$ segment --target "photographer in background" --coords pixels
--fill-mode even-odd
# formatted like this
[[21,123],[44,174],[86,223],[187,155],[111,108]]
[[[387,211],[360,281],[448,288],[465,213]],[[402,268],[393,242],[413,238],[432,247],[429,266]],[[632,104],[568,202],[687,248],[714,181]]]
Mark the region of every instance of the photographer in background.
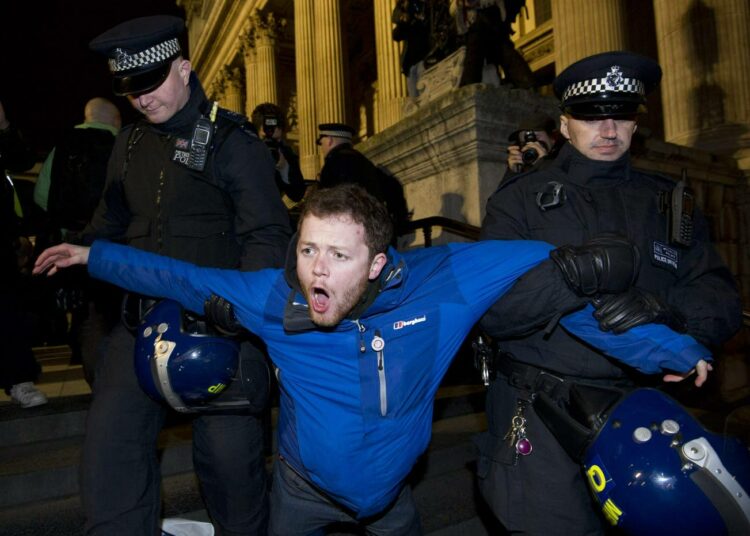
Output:
[[263,141],[271,152],[275,162],[276,171],[275,178],[278,189],[287,208],[291,208],[304,197],[306,186],[299,164],[299,158],[290,146],[285,143],[284,138],[285,120],[283,112],[277,105],[270,103],[262,103],[253,110],[251,120],[260,133]]
[[558,139],[555,119],[545,113],[538,113],[525,120],[520,124],[518,129],[511,134],[508,139],[512,143],[508,147],[507,170],[503,179],[529,170],[543,157],[553,159],[559,148],[557,140]]

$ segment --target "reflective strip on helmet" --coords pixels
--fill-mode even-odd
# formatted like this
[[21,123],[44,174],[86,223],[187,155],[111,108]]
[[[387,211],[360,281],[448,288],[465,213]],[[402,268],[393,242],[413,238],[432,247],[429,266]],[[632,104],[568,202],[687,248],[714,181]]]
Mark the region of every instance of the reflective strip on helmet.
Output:
[[158,379],[156,386],[164,398],[170,406],[179,412],[187,413],[191,411],[173,389],[169,377],[168,369],[169,359],[176,346],[174,342],[162,340],[159,336],[154,343],[154,358],[152,362],[154,377]]

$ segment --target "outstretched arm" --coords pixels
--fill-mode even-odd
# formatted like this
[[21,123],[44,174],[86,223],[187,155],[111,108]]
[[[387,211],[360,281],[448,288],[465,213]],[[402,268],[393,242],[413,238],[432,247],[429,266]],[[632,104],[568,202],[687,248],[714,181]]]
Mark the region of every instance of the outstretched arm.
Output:
[[88,262],[90,247],[78,246],[66,243],[63,243],[46,249],[39,255],[34,265],[32,274],[37,275],[47,272],[48,276],[54,275],[61,269],[76,265],[86,265]]

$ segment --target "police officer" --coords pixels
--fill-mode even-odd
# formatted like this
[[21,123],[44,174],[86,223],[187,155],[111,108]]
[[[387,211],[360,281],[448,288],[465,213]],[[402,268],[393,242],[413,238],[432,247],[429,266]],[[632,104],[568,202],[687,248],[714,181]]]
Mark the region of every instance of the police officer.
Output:
[[398,179],[382,171],[364,155],[352,147],[354,129],[346,124],[338,123],[319,124],[319,134],[316,142],[324,157],[324,164],[320,172],[319,185],[322,189],[345,183],[357,183],[364,187],[368,192],[385,204],[394,223],[395,229],[394,237],[398,237],[409,217],[403,189]]
[[[83,235],[85,241],[101,238],[121,240],[135,247],[206,266],[252,270],[281,264],[289,235],[288,218],[274,183],[274,162],[247,119],[209,102],[188,60],[184,58],[178,39],[184,31],[184,20],[169,16],[152,16],[127,21],[96,37],[89,46],[108,57],[115,95],[125,96],[142,117],[118,133],[109,163],[104,196]],[[82,468],[82,500],[86,518],[86,534],[156,534],[160,515],[160,474],[155,445],[166,411],[140,391],[133,368],[134,335],[123,324],[109,332],[98,360],[84,446]],[[247,410],[230,413],[201,415],[193,420],[193,460],[207,508],[219,534],[264,534],[268,516],[261,421]],[[266,367],[262,352],[245,342],[242,349],[243,380],[267,386]],[[128,319],[135,326],[147,299],[131,295]],[[265,393],[250,389],[257,396],[247,405],[262,408]]]
[[[628,292],[593,299],[601,329],[619,332],[645,322],[663,323],[708,345],[718,345],[730,337],[740,326],[740,303],[735,281],[709,241],[709,230],[702,214],[692,207],[690,192],[669,179],[633,169],[628,152],[639,114],[645,110],[646,95],[658,85],[662,70],[652,59],[625,52],[609,52],[585,58],[562,71],[553,84],[561,105],[560,132],[570,142],[563,145],[556,159],[546,166],[511,178],[489,199],[481,239],[540,239],[556,245],[583,243],[603,233],[619,234],[639,247],[639,276]],[[588,494],[581,468],[562,447],[568,443],[560,434],[554,436],[540,419],[540,400],[551,398],[556,406],[563,407],[572,385],[630,385],[633,371],[619,365],[554,325],[549,313],[559,307],[578,308],[591,298],[567,299],[564,284],[543,300],[528,299],[535,293],[535,278],[551,277],[540,268],[521,285],[530,293],[516,292],[524,307],[505,299],[487,313],[481,325],[495,341],[498,350],[494,360],[495,377],[489,386],[487,405],[489,431],[478,439],[481,453],[478,465],[481,492],[508,531],[532,534],[602,534],[602,516],[598,515]],[[671,227],[671,220],[683,223]]]

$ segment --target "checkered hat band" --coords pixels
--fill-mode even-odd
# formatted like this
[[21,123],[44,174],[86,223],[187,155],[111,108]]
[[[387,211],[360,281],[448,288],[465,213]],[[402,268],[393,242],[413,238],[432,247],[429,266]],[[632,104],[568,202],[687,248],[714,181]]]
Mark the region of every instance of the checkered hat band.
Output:
[[143,51],[133,54],[129,54],[120,49],[116,49],[114,58],[109,59],[109,66],[112,73],[127,71],[145,66],[160,63],[174,56],[180,52],[180,47],[177,37],[169,40],[159,43]]
[[595,94],[607,92],[613,92],[632,93],[644,96],[645,90],[643,82],[639,80],[630,78],[622,78],[618,84],[614,85],[608,82],[606,77],[578,82],[569,86],[563,94],[562,99],[563,102],[572,97],[584,95]]
[[339,137],[343,138],[352,139],[353,137],[352,133],[347,131],[339,130],[324,130],[320,131],[320,136],[326,136]]

